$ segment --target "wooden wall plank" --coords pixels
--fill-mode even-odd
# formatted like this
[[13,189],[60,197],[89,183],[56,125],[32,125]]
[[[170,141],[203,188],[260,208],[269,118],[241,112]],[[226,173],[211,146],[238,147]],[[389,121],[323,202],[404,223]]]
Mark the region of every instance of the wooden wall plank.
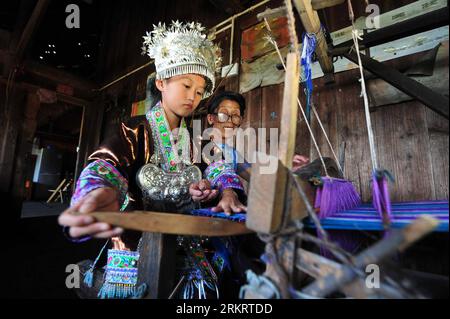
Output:
[[248,127],[259,128],[263,124],[262,119],[262,88],[257,88],[249,92],[242,94],[246,100],[246,110],[241,127],[244,129]]
[[[370,154],[366,124],[364,114],[364,109],[363,100],[360,96],[361,89],[358,81],[359,75],[357,72],[351,71],[346,73],[338,83],[339,88],[337,90],[338,94],[337,101],[338,122],[341,123],[339,128],[342,139],[345,143],[345,150],[343,151],[344,167],[344,175],[348,180],[352,181],[364,200],[368,202],[371,198],[370,182],[372,173],[372,166],[370,158]],[[349,81],[354,85],[346,85],[342,86],[342,83],[348,83]]]
[[[333,147],[336,153],[338,148],[340,137],[338,133],[338,114],[336,111],[337,95],[333,93],[337,90],[335,86],[327,87],[323,78],[321,78],[314,86],[315,93],[313,93],[312,102],[314,104],[320,119],[327,135],[330,140]],[[319,146],[319,148],[323,156],[333,158],[333,154],[327,142],[325,135],[322,130],[317,119],[314,114],[313,110],[311,110],[311,126],[315,137]],[[306,101],[302,106],[306,111]],[[313,152],[316,152],[315,147]]]
[[[299,111],[297,127],[296,145],[295,154],[301,154],[309,157],[311,152],[311,136],[307,128],[306,124],[300,111]],[[305,96],[302,88],[300,88],[299,97],[302,106],[303,108],[306,104]]]
[[[262,95],[261,116],[261,127],[265,128],[266,134],[266,146],[267,152],[270,152],[270,129],[274,128],[278,129],[278,134],[280,134],[280,128],[282,113],[282,105],[283,97],[284,83],[277,85],[273,85],[261,88]],[[279,144],[280,146],[281,141],[280,139]]]
[[429,109],[425,109],[426,115],[426,122],[430,148],[434,188],[434,199],[449,199],[449,122]]
[[421,200],[433,199],[433,179],[432,172],[431,153],[426,123],[426,113],[423,105],[417,102],[407,102],[372,113],[374,126],[375,135],[380,166],[390,171],[395,176],[395,183],[391,185],[391,200],[396,201]]

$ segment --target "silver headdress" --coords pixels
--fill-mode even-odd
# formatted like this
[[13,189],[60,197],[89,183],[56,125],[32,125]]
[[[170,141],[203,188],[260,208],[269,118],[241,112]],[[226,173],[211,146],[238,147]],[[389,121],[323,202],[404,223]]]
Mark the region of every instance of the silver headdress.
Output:
[[156,74],[156,79],[166,79],[177,75],[188,74],[199,74],[206,78],[207,86],[203,98],[208,97],[213,92],[215,85],[215,70],[220,67],[221,60],[220,55],[220,48],[212,43],[203,32],[206,29],[199,23],[194,22],[183,24],[177,20],[168,28],[163,24],[153,25],[154,30],[145,34],[144,38],[143,49],[143,53],[148,55],[155,60]]

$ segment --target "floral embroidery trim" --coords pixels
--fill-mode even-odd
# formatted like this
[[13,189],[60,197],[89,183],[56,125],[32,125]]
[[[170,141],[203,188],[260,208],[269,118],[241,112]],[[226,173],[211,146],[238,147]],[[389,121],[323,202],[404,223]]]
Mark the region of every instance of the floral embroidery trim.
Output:
[[[163,168],[169,172],[178,172],[178,164],[182,161],[189,162],[191,149],[190,148],[190,138],[184,118],[181,120],[179,132],[179,138],[177,143],[174,142],[174,138],[172,132],[171,133],[165,114],[160,102],[152,108],[146,115],[152,130],[154,141],[160,153],[164,159]],[[179,158],[184,155],[184,160]]]
[[226,160],[220,160],[210,164],[205,171],[205,175],[206,179],[210,182],[213,188],[217,188],[222,191],[228,188],[231,188],[244,190],[242,183],[235,172],[232,164],[224,162]]
[[128,203],[128,198],[127,194],[128,190],[128,182],[113,165],[104,160],[96,160],[85,167],[82,172],[77,182],[75,191],[72,197],[71,204],[72,206],[90,192],[98,188],[105,187],[113,187],[118,191],[119,197],[119,205],[123,211]]

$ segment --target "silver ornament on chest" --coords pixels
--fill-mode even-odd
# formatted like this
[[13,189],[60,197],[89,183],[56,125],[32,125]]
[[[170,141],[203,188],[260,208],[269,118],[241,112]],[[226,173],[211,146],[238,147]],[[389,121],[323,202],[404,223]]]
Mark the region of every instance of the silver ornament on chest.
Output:
[[145,164],[138,172],[136,177],[137,179],[137,184],[140,188],[145,198],[150,200],[175,202],[177,201],[184,200],[190,197],[189,190],[189,184],[200,181],[202,175],[200,169],[196,166],[188,166],[178,172],[166,172],[161,168],[154,164]]

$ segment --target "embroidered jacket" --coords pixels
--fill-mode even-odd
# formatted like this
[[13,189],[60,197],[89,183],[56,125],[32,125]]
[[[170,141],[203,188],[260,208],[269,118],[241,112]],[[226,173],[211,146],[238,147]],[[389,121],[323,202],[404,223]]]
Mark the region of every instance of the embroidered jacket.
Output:
[[[95,189],[103,187],[111,187],[117,190],[119,197],[119,205],[123,211],[131,201],[133,209],[143,209],[141,192],[136,182],[136,174],[141,167],[149,162],[154,152],[154,144],[151,126],[145,116],[132,117],[127,123],[119,123],[118,134],[107,138],[94,153],[89,156],[87,165],[83,170],[77,182],[71,204],[73,205],[87,194]],[[232,188],[236,190],[242,199],[243,187],[234,169],[232,164],[226,163],[224,159],[208,165],[204,163],[198,164],[206,177],[211,183],[212,187],[221,190]]]

